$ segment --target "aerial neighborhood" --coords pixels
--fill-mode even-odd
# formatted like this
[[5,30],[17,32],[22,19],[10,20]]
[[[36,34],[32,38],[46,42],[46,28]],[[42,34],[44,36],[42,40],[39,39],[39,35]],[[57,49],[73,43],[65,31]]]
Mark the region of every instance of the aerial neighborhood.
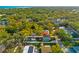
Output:
[[78,13],[79,9],[79,8],[71,7],[59,7],[61,8],[53,7],[34,7],[30,8],[1,8],[0,11],[0,53],[79,53],[79,11]]

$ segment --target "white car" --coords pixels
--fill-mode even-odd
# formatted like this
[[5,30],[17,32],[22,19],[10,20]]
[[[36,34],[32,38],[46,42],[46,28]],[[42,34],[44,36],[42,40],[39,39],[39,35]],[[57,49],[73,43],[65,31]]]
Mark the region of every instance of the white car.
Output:
[[24,53],[37,53],[38,51],[35,47],[35,46],[28,45],[24,47],[23,52]]

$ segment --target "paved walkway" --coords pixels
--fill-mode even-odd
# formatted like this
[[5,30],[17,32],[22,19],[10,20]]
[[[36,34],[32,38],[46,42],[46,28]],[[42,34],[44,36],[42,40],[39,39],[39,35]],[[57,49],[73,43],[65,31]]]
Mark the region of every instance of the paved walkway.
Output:
[[18,47],[19,46],[16,46],[13,52],[15,53],[17,51]]

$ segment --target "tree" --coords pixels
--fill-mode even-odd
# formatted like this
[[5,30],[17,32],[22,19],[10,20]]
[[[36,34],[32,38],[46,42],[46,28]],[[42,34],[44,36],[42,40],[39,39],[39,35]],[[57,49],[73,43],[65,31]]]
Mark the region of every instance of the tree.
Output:
[[29,36],[31,34],[29,30],[25,29],[24,28],[21,32],[21,36],[22,34],[25,38],[25,36]]
[[17,28],[14,26],[10,26],[10,25],[5,28],[5,29],[7,32],[12,34],[17,32]]
[[66,31],[62,29],[59,29],[58,34],[59,37],[63,40],[71,40],[72,38],[72,36]]
[[8,32],[3,31],[1,32],[0,33],[0,44],[2,44],[6,45],[8,40],[9,40],[10,34],[6,33]]
[[57,53],[61,52],[61,48],[60,48],[59,44],[55,44],[57,45],[53,45],[52,48],[52,52]]

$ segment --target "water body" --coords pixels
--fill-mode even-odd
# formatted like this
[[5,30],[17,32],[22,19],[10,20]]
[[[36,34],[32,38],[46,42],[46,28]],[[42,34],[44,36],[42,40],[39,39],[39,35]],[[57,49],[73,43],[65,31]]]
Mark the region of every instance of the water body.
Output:
[[3,9],[14,8],[32,8],[32,6],[0,6],[0,9],[3,8],[1,9],[5,8]]

